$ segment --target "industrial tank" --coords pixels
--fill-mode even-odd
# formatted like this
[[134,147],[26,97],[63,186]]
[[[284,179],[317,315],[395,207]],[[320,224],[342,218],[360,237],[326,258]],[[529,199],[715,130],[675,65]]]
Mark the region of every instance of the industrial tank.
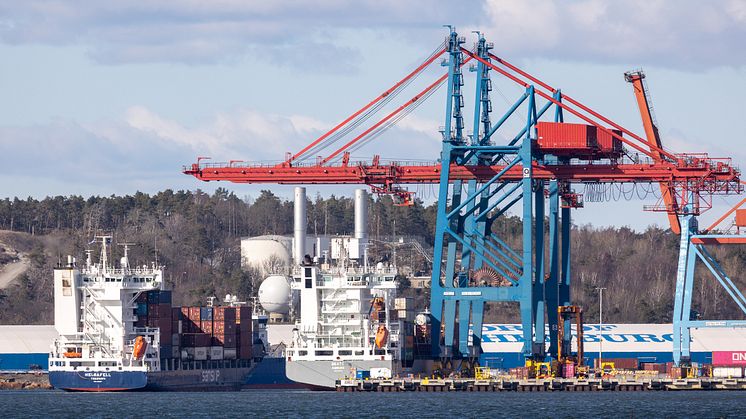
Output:
[[286,314],[290,311],[291,295],[291,288],[287,277],[280,275],[271,275],[264,280],[261,284],[258,291],[258,299],[264,310],[268,312]]
[[241,240],[241,250],[242,266],[247,267],[252,267],[260,269],[263,274],[286,273],[286,268],[291,265],[292,259],[292,238],[278,235],[263,235],[265,236],[249,237]]

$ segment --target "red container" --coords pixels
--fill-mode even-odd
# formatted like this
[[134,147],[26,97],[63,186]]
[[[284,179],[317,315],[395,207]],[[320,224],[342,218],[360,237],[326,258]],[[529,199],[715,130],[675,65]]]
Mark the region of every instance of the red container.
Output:
[[225,325],[223,322],[219,321],[214,321],[213,324],[213,335],[220,335],[225,334]]
[[580,153],[589,154],[593,152],[597,146],[596,137],[596,128],[590,125],[569,123],[541,122],[536,123],[538,148],[542,151],[553,154],[566,154],[571,153],[575,154]]
[[213,321],[211,320],[206,320],[208,321],[203,321],[200,323],[200,327],[203,333],[210,335],[214,334],[213,333]]
[[[602,358],[602,362],[605,363],[610,362],[614,364],[614,368],[618,370],[637,370],[639,363],[637,358]],[[594,366],[598,369],[598,359],[594,359]]]
[[189,307],[189,316],[188,314],[189,319],[196,323],[200,322],[200,307]]
[[222,335],[222,343],[224,347],[229,348],[234,348],[237,346],[237,342],[236,337],[235,335]]
[[[599,128],[595,127],[596,131],[596,139],[598,147],[600,153],[605,154],[616,154],[622,152],[622,141],[608,133]],[[622,136],[622,131],[614,129],[606,128],[615,134]]]
[[736,212],[736,220],[735,222],[737,227],[746,227],[746,209],[737,209]]
[[172,315],[172,308],[170,304],[171,303],[161,303],[157,306],[159,306],[159,313],[161,318],[166,318],[171,319]]
[[575,364],[573,363],[566,363],[564,364],[563,365],[563,369],[562,373],[563,378],[574,378],[575,376]]
[[252,348],[249,344],[249,346],[240,346],[238,349],[238,354],[237,354],[239,359],[251,359],[252,357]]
[[160,308],[158,304],[149,304],[148,307],[148,316],[151,317],[156,317],[154,318],[160,317]]
[[746,351],[712,351],[712,366],[742,366],[746,365]]

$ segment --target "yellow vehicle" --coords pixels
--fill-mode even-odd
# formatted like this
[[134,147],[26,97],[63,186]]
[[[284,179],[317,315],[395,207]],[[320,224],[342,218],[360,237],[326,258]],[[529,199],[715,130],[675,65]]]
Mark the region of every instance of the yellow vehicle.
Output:
[[599,371],[601,372],[603,376],[612,376],[616,375],[617,371],[616,371],[614,362],[601,362]]
[[483,367],[477,366],[474,369],[474,376],[476,380],[488,380],[492,378],[491,369],[487,367]]
[[554,377],[551,366],[551,363],[547,362],[541,362],[537,361],[527,360],[526,362],[526,366],[528,370],[528,374],[529,378],[538,378],[536,379],[550,378]]

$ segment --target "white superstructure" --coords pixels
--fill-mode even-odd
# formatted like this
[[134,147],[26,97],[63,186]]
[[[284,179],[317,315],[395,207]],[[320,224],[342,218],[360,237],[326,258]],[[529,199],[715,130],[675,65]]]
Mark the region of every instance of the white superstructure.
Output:
[[[396,273],[395,269],[379,263],[374,267],[368,267],[365,252],[367,241],[367,193],[363,190],[357,190],[355,202],[355,237],[332,239],[331,259],[320,263],[306,263],[296,268],[291,286],[300,298],[299,320],[297,320],[291,345],[286,350],[286,376],[294,381],[320,387],[333,388],[336,380],[355,375],[358,370],[384,369],[396,374],[401,368],[403,324],[395,315],[394,304],[397,290]],[[305,219],[305,208],[296,207],[296,221]],[[302,230],[296,226],[296,231]]]
[[[101,254],[99,263],[92,263],[90,251],[84,266],[78,267],[74,259],[69,257],[66,265],[55,269],[54,274],[55,312],[55,327],[60,336],[53,343],[49,361],[49,372],[60,371],[108,372],[125,371],[159,371],[160,332],[158,328],[135,328],[137,306],[136,300],[142,292],[161,289],[163,274],[162,268],[156,265],[132,267],[129,263],[126,246],[119,267],[109,266],[108,259],[110,236],[96,237],[101,244]],[[143,336],[147,343],[143,356],[138,360],[133,354],[136,336]]]

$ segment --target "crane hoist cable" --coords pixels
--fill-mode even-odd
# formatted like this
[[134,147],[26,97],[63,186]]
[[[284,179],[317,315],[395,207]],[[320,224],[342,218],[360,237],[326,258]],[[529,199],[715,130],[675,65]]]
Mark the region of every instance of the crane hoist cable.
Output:
[[296,160],[303,161],[325,149],[333,144],[348,134],[378,112],[395,98],[403,91],[417,78],[418,78],[435,58],[444,52],[445,41],[430,53],[420,66],[408,75],[386,94],[376,100],[363,108],[365,110],[345,121],[344,121],[320,137],[304,149],[297,153],[291,160]]

